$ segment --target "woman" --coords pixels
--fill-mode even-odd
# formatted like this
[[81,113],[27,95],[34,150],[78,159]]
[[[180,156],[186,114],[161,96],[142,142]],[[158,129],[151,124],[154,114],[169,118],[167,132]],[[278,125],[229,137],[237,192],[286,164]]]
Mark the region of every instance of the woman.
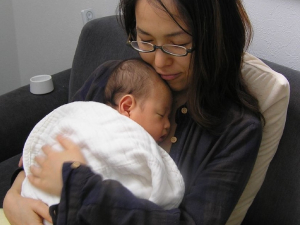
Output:
[[[161,0],[121,0],[120,7],[131,46],[140,52],[142,59],[153,66],[154,68],[169,85],[173,91],[174,98],[170,134],[161,145],[173,158],[184,178],[186,189],[185,196],[179,208],[166,211],[149,201],[138,199],[115,181],[103,182],[84,165],[74,169],[67,162],[63,166],[63,189],[59,208],[52,207],[50,211],[57,216],[59,223],[72,218],[73,225],[82,220],[86,221],[90,224],[102,222],[106,224],[195,224],[225,224],[238,200],[250,176],[260,144],[262,132],[261,116],[257,101],[249,92],[241,76],[242,60],[243,54],[251,33],[250,23],[240,1],[236,0],[223,1],[219,0],[181,0],[173,1]],[[21,222],[41,221],[38,215],[50,220],[46,206],[37,206],[40,202],[27,202],[19,196],[20,183],[24,175],[20,173],[5,200],[5,209],[8,219],[12,221],[21,221],[21,215],[25,215]],[[53,153],[49,146],[44,147],[48,157],[40,160],[41,170],[35,169],[33,183],[44,190],[46,184],[53,184],[52,178],[46,177],[58,174],[54,179],[61,179],[61,164],[65,161],[77,161],[85,163],[76,146],[68,140],[59,139],[66,151],[62,153],[60,162],[55,166],[51,161]],[[87,193],[98,193],[93,199],[89,194],[84,196],[85,190],[94,190]],[[83,205],[69,196],[76,196],[82,200]],[[50,174],[46,174],[49,165],[53,167]],[[63,213],[65,209],[73,212],[70,215]],[[79,188],[77,190],[65,188],[70,186]],[[81,179],[88,182],[76,182]],[[16,203],[21,207],[15,209]],[[87,202],[94,206],[88,210],[90,206]]]

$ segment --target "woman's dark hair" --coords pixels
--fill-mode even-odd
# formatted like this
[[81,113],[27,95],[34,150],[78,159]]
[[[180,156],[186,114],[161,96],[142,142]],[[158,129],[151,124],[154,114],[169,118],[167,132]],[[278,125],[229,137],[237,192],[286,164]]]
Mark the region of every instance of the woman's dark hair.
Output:
[[[250,109],[254,114],[263,119],[263,117],[259,110],[258,100],[252,96],[246,85],[241,72],[243,61],[243,56],[252,39],[252,26],[245,10],[240,0],[173,0],[174,5],[176,6],[182,20],[187,26],[193,38],[193,46],[195,50],[192,55],[190,66],[192,67],[187,94],[187,105],[192,116],[195,121],[207,129],[212,130],[215,126],[219,124],[226,109],[226,99],[229,99],[242,107]],[[135,5],[138,0],[120,0],[119,8],[119,12],[122,17],[121,21],[128,35],[136,37]],[[159,7],[171,16],[178,25],[178,23],[172,14],[168,10],[161,0],[147,0],[152,4]]]

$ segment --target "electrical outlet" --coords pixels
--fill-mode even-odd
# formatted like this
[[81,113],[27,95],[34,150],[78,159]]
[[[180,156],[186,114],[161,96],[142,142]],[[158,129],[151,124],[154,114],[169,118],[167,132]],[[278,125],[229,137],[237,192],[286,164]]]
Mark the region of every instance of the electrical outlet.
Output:
[[93,10],[94,9],[91,8],[87,9],[81,10],[81,14],[83,22],[83,26],[84,25],[88,22],[94,19],[95,19],[95,15]]

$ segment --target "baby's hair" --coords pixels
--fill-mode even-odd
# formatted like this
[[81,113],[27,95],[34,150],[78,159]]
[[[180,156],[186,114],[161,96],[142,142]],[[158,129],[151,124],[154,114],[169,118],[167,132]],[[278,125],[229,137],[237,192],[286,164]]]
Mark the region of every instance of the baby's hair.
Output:
[[157,80],[158,76],[154,77],[153,74],[156,74],[155,70],[151,66],[140,59],[136,58],[137,59],[129,59],[122,62],[116,66],[108,80],[107,84],[105,88],[104,103],[114,108],[118,105],[118,101],[123,95],[130,94],[138,101],[140,101],[142,107],[144,101],[141,101],[148,98]]

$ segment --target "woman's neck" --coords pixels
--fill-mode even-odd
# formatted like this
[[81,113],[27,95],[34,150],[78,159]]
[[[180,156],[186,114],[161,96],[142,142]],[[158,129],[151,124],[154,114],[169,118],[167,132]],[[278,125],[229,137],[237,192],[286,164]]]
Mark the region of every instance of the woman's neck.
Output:
[[177,109],[177,108],[186,103],[187,100],[186,95],[186,91],[183,91],[179,92],[173,92],[173,111],[176,111]]

